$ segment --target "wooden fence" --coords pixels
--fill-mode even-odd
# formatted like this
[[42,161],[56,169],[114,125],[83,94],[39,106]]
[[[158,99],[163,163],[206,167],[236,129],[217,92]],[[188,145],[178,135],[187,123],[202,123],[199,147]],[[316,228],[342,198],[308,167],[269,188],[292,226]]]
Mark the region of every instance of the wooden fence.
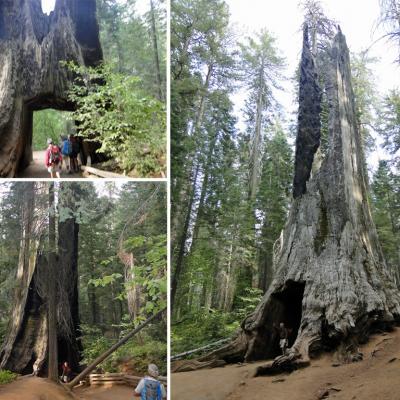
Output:
[[[126,385],[133,387],[136,387],[139,382],[142,378],[142,377],[130,375],[122,373],[108,373],[104,374],[91,374],[88,376],[89,380],[89,384],[92,386],[101,385],[106,386],[110,386],[119,384]],[[159,381],[166,387],[167,383],[167,377],[158,377]]]

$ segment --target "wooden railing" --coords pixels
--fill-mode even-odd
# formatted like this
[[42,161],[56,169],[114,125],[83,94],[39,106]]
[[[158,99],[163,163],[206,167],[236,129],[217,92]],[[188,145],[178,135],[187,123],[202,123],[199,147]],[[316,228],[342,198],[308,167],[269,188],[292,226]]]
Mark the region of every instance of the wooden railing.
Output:
[[[108,373],[104,374],[91,374],[88,376],[89,380],[89,384],[92,386],[99,385],[103,385],[108,386],[120,384],[127,385],[133,387],[137,386],[142,377],[130,375],[122,373]],[[167,384],[167,378],[161,376],[157,379],[166,386]]]

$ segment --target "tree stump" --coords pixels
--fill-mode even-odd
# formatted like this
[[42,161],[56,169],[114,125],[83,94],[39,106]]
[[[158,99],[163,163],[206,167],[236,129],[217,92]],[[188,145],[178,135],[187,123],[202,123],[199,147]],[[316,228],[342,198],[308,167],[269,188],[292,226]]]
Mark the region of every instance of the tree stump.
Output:
[[[363,164],[363,152],[360,134],[357,127],[350,69],[349,53],[344,36],[339,29],[329,50],[327,70],[328,80],[326,87],[329,103],[329,147],[320,167],[311,175],[310,171],[319,140],[318,125],[312,112],[319,109],[315,102],[302,98],[305,84],[314,89],[317,81],[307,36],[305,33],[301,67],[299,113],[294,190],[294,197],[283,235],[282,245],[277,256],[273,282],[254,312],[244,320],[236,337],[232,342],[201,359],[217,358],[227,361],[253,360],[273,358],[280,354],[279,339],[273,328],[274,324],[284,322],[291,332],[289,336],[290,358],[295,354],[305,361],[324,350],[335,350],[350,361],[349,353],[357,353],[357,344],[366,341],[369,334],[376,329],[387,329],[400,319],[400,295],[396,287],[393,274],[386,265],[372,218],[368,201]],[[312,109],[303,110],[306,100]]]
[[74,79],[72,73],[60,65],[60,61],[73,61],[79,65],[96,66],[102,59],[102,52],[99,39],[99,31],[96,15],[96,0],[57,0],[54,11],[48,16],[42,12],[40,0],[2,0],[0,4],[0,177],[15,177],[18,171],[28,166],[32,159],[32,127],[34,111],[49,108],[71,111],[75,108],[68,100],[67,95],[68,84]]

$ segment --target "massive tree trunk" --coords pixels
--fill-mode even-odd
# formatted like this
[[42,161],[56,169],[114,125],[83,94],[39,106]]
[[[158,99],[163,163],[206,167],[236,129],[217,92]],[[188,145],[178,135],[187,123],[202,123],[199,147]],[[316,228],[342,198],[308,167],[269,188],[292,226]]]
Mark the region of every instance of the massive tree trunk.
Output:
[[[272,325],[284,322],[291,331],[289,342],[292,355],[301,356],[305,359],[325,350],[337,350],[337,355],[351,361],[351,352],[375,330],[388,328],[400,320],[400,295],[394,284],[392,273],[386,266],[369,208],[362,159],[362,147],[355,116],[354,97],[351,85],[349,55],[344,35],[339,30],[329,51],[328,78],[327,89],[330,109],[329,124],[329,148],[320,168],[309,179],[313,156],[316,150],[315,116],[302,110],[308,99],[300,98],[298,135],[302,135],[310,145],[305,146],[297,140],[296,176],[293,201],[274,268],[276,272],[270,287],[253,314],[245,319],[234,341],[204,358],[221,358],[227,361],[264,359],[279,355],[278,339]],[[305,35],[301,67],[300,94],[305,85],[313,86],[316,81],[315,72],[306,34]],[[299,163],[301,156],[305,160],[306,166]]]
[[[39,247],[43,229],[37,215],[35,205],[34,182],[22,183],[26,186],[23,195],[21,217],[22,215],[20,248],[12,313],[7,331],[7,335],[0,352],[0,369],[7,369],[23,373],[32,373],[35,364],[35,369],[41,369],[45,361],[47,346],[46,341],[42,339],[47,336],[47,317],[43,299],[37,292],[37,270],[46,268],[46,261]],[[26,329],[20,329],[23,325]]]
[[[83,349],[80,339],[82,335],[80,328],[79,305],[79,299],[78,286],[79,288],[78,260],[79,226],[74,215],[70,215],[67,219],[58,221],[58,261],[57,265],[59,278],[57,291],[58,295],[58,357],[60,362],[68,361],[69,364],[74,371],[78,371],[81,358],[81,353]],[[80,187],[78,182],[68,183],[64,182],[60,192],[59,201],[59,207],[71,210],[74,213],[78,207],[77,203],[80,199]]]
[[[49,347],[47,294],[46,286],[47,276],[47,256],[45,252],[45,234],[43,206],[34,207],[34,188],[32,182],[32,188],[25,193],[23,227],[13,311],[7,331],[7,335],[0,353],[0,367],[24,374],[35,372],[40,375],[45,375],[48,368]],[[79,341],[80,333],[79,328],[77,258],[78,254],[78,225],[73,217],[58,223],[58,255],[56,259],[57,277],[57,326],[58,360],[63,361],[68,361],[73,370],[79,370],[81,345]],[[64,195],[61,188],[60,199],[60,204],[73,209],[71,203],[64,203]]]
[[32,133],[33,111],[47,108],[53,108],[63,110],[74,110],[74,105],[69,102],[67,96],[68,83],[73,80],[73,75],[60,65],[60,61],[74,61],[81,65],[96,65],[103,58],[99,40],[99,32],[96,16],[96,0],[57,0],[54,12],[48,16],[42,13],[40,0],[22,0],[18,1],[6,0],[0,2],[0,170],[0,177],[14,177],[18,171],[26,167],[32,159]]
[[47,306],[48,338],[48,378],[56,382],[58,381],[58,363],[57,328],[57,284],[58,272],[56,262],[56,227],[55,202],[54,183],[50,183],[48,188],[49,202],[48,212],[49,226],[49,234],[48,243],[49,247],[47,271],[47,291],[46,302]]

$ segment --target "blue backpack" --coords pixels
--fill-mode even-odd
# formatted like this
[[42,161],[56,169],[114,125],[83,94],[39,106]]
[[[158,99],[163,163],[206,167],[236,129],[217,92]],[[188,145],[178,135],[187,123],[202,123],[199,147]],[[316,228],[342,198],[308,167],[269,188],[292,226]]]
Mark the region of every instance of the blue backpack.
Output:
[[72,151],[72,146],[71,142],[67,139],[66,139],[63,141],[62,154],[67,156],[71,155]]
[[153,380],[148,379],[144,379],[144,387],[141,393],[141,400],[162,400],[162,395],[161,386],[160,382]]

